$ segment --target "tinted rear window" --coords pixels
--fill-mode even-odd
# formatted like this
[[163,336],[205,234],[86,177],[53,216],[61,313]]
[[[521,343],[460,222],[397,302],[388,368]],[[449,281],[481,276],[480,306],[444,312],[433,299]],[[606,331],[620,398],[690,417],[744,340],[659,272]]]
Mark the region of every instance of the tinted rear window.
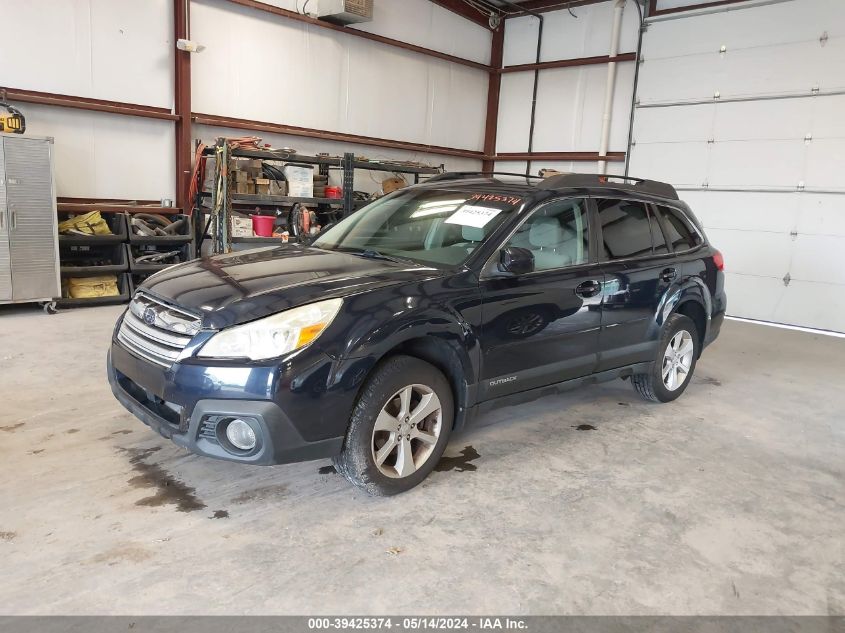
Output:
[[621,200],[597,200],[599,219],[602,229],[602,236],[604,256],[608,259],[615,259],[635,257],[652,254],[652,238],[648,212],[645,204],[637,202]]
[[659,206],[658,209],[664,220],[664,226],[667,233],[667,237],[672,247],[676,251],[682,251],[690,249],[701,244],[702,240],[697,231],[694,230],[689,222],[681,213],[674,209],[667,207]]

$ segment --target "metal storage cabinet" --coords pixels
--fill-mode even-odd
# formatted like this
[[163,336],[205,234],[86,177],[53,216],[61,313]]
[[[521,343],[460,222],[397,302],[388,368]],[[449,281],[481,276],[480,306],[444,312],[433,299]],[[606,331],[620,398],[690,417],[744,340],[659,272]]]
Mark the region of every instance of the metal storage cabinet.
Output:
[[60,287],[56,203],[52,163],[52,138],[33,137],[11,134],[0,134],[0,233],[0,304],[42,301],[49,302],[61,295]]

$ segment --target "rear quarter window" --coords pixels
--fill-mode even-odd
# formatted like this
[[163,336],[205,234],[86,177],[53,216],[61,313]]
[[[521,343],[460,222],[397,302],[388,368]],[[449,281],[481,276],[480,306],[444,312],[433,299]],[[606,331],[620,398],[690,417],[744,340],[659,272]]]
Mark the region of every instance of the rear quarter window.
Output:
[[661,206],[656,207],[663,218],[667,238],[674,251],[681,251],[688,250],[700,245],[703,241],[697,230],[694,229],[692,223],[680,212],[669,207]]

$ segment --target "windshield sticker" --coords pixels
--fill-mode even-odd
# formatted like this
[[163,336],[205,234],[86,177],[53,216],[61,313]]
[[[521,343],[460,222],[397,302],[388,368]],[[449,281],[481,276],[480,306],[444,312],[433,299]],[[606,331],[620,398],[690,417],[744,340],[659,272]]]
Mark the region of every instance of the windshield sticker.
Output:
[[448,218],[444,223],[453,224],[458,224],[477,228],[481,228],[502,211],[501,209],[470,205],[465,205]]
[[521,203],[523,199],[520,197],[499,195],[497,194],[489,194],[475,193],[470,196],[470,200],[476,201],[505,203],[510,205],[515,206]]

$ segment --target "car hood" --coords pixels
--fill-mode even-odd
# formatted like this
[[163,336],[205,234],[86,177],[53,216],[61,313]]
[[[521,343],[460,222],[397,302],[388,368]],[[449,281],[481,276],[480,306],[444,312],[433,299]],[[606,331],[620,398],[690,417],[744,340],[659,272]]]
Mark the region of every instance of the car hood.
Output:
[[203,327],[218,328],[246,322],[314,301],[345,296],[395,284],[422,280],[442,276],[444,271],[420,265],[401,263],[306,247],[289,246],[264,248],[203,258],[171,267],[149,278],[142,286],[143,291],[203,316]]

